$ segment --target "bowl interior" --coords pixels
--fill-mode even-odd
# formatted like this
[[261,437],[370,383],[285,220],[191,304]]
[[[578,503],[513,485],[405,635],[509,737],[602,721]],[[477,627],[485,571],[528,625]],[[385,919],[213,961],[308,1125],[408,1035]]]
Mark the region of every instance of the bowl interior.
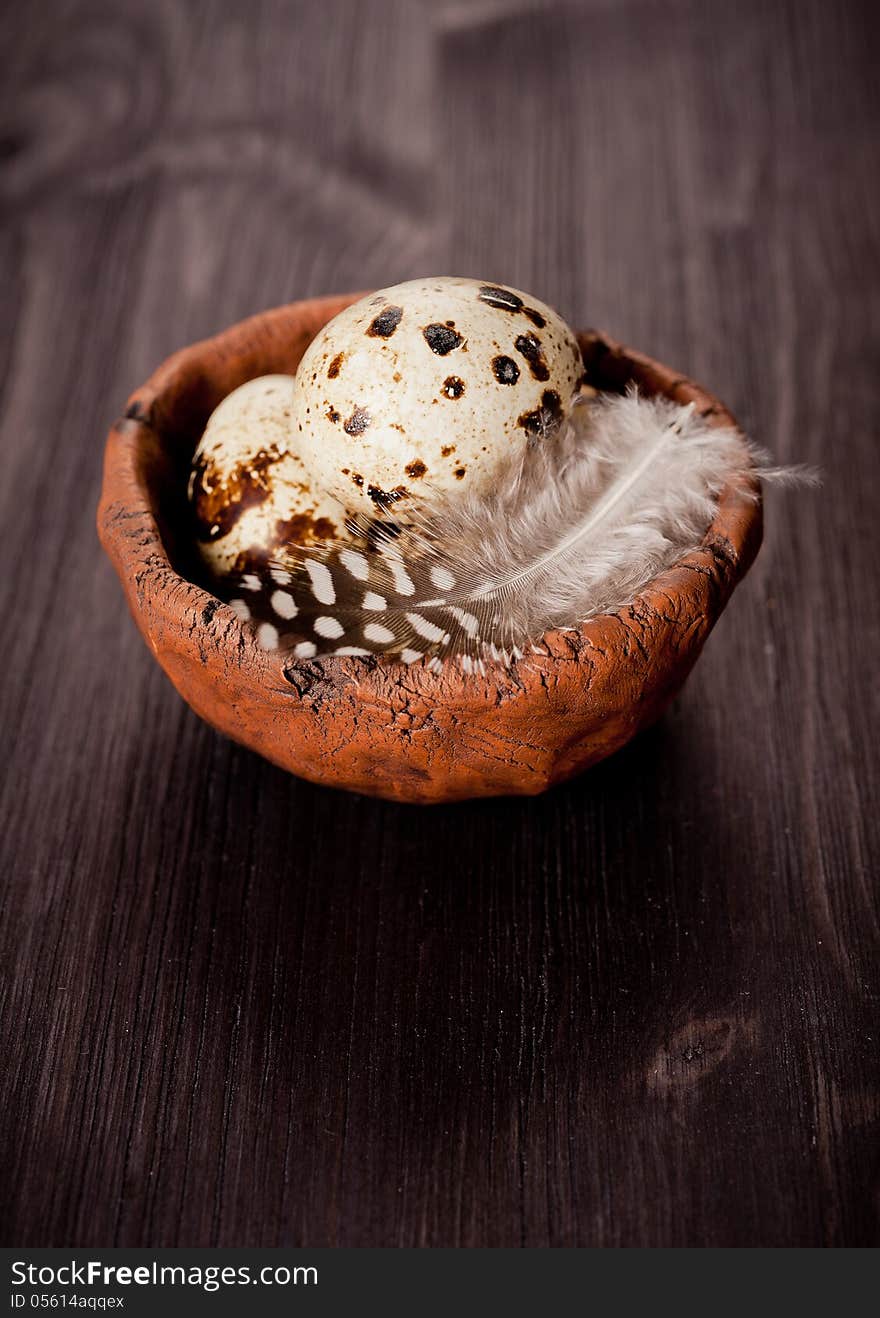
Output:
[[[217,584],[197,552],[195,528],[187,494],[190,467],[194,450],[214,409],[231,390],[259,375],[275,373],[293,374],[309,342],[322,323],[353,298],[323,300],[327,315],[319,314],[309,333],[277,334],[267,337],[259,349],[237,360],[233,342],[221,357],[207,349],[237,335],[237,326],[205,344],[197,344],[174,356],[128,404],[126,418],[148,423],[157,444],[142,470],[151,506],[171,566],[179,575],[209,591]],[[690,381],[640,354],[624,349],[597,331],[583,331],[577,335],[584,361],[586,382],[599,390],[622,393],[632,382],[648,395],[662,393],[683,403],[695,401],[703,415],[717,414],[722,421],[734,422],[724,408]]]

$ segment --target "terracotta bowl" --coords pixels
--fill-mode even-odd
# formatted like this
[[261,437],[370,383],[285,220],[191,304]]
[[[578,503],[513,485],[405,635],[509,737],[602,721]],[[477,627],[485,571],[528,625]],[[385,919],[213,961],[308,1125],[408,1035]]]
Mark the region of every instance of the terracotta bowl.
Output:
[[[531,655],[512,670],[467,677],[451,662],[435,675],[424,663],[406,667],[384,660],[349,658],[286,664],[261,650],[230,608],[198,584],[185,493],[190,458],[209,414],[225,395],[251,377],[274,372],[292,373],[315,332],[358,294],[300,302],[261,314],[171,356],[134,395],[108,437],[98,523],[100,538],[118,573],[137,624],[162,667],[190,706],[215,728],[305,779],[400,801],[429,803],[484,796],[539,793],[614,752],[659,715],[680,689],[734,587],[752,562],[761,542],[761,502],[746,502],[728,488],[701,548],[656,578],[630,607],[588,621],[578,631],[550,632],[542,639],[547,655]],[[642,391],[696,404],[701,413],[722,425],[733,419],[717,400],[682,375],[593,331],[579,336],[589,380],[599,388],[619,390],[634,380]]]

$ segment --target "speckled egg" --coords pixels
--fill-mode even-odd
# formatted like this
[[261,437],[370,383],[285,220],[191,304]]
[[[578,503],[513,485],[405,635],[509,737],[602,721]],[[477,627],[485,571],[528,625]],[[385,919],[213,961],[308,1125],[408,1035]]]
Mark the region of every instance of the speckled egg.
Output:
[[289,542],[308,543],[340,534],[341,511],[337,502],[321,492],[291,442],[295,382],[293,376],[273,375],[253,379],[229,394],[213,412],[195,452],[188,486],[199,552],[214,573],[241,571],[264,560],[273,551]]
[[412,496],[427,488],[485,490],[509,454],[530,444],[550,442],[583,375],[582,357],[573,332],[550,307],[518,290],[465,278],[436,277],[405,282],[365,297],[337,315],[313,340],[299,365],[291,395],[294,444],[319,487],[351,508],[365,512],[384,495]]

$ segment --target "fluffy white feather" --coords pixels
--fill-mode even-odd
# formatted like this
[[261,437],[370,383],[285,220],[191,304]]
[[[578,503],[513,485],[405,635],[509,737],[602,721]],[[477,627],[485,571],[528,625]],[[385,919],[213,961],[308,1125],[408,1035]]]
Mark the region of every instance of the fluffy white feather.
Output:
[[487,659],[510,661],[551,627],[571,627],[595,614],[614,610],[631,601],[653,576],[699,545],[712,519],[720,490],[733,481],[743,498],[755,498],[755,472],[770,473],[760,453],[735,429],[708,425],[693,409],[631,393],[575,403],[562,430],[537,441],[521,460],[509,466],[490,495],[430,498],[418,507],[387,506],[375,522],[350,524],[361,543],[292,549],[260,576],[253,574],[238,609],[263,622],[260,634],[272,645],[303,659],[334,654],[388,654],[406,662],[428,657],[434,665],[457,654],[468,668]]

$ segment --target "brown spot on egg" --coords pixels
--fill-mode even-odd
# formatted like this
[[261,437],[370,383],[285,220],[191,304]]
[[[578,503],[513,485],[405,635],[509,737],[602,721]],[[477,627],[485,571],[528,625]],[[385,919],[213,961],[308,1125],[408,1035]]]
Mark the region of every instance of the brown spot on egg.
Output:
[[337,528],[331,519],[323,516],[315,518],[312,511],[292,515],[286,519],[280,519],[276,522],[275,533],[275,542],[278,547],[288,543],[303,544],[336,538]]
[[402,486],[398,486],[389,492],[379,487],[368,483],[367,490],[368,497],[378,506],[383,507],[391,505],[399,500],[408,496],[408,490]]
[[527,361],[532,375],[536,380],[545,381],[549,379],[549,372],[540,340],[532,333],[517,336],[514,345],[516,349]]
[[259,451],[246,461],[236,464],[230,471],[221,473],[212,458],[202,455],[195,462],[191,478],[191,496],[196,522],[198,538],[205,542],[228,534],[244,512],[265,502],[271,494],[271,469],[281,456],[277,448],[273,446]]
[[328,378],[334,379],[338,377],[342,363],[344,359],[344,352],[338,352],[331,361],[328,367],[327,374]]
[[405,467],[406,474],[412,479],[419,479],[424,476],[427,470],[426,464],[420,459],[415,459]]
[[240,550],[227,569],[233,575],[239,575],[267,565],[278,549],[290,544],[308,544],[337,538],[337,528],[332,520],[324,516],[315,517],[313,508],[287,518],[276,520],[273,530],[265,541],[250,545]]
[[441,448],[441,454],[443,457],[447,457],[454,453],[456,448],[455,444],[449,444],[451,445],[446,445]]
[[466,467],[460,467],[454,470],[455,479],[462,480],[466,473]]
[[255,567],[266,567],[270,554],[266,546],[252,545],[246,549],[239,551],[233,560],[228,570],[234,575],[240,576],[246,572],[253,571]]
[[542,395],[541,405],[533,411],[520,415],[517,424],[525,429],[531,437],[537,438],[545,436],[558,426],[562,419],[563,413],[559,394],[554,390],[545,390]]
[[492,368],[495,378],[500,384],[513,385],[517,383],[520,373],[517,363],[507,355],[497,355],[492,360]]
[[400,306],[390,305],[383,309],[371,322],[366,332],[371,337],[389,338],[396,330],[403,316],[403,310]]
[[445,396],[450,399],[458,399],[465,393],[465,386],[464,382],[460,377],[454,376],[450,376],[443,382],[442,391]]
[[371,423],[371,417],[369,413],[365,408],[359,406],[355,407],[351,415],[345,422],[343,427],[346,433],[351,436],[356,436],[361,434],[368,428]]
[[361,474],[357,473],[352,476],[353,483],[360,488],[364,483],[364,478]]
[[326,415],[328,420],[335,424],[339,422],[341,418],[341,414],[332,406],[327,409]]
[[450,352],[459,347],[464,341],[462,336],[449,326],[434,322],[423,329],[423,335],[428,345],[435,354],[445,356]]
[[538,328],[544,328],[546,325],[546,321],[543,315],[534,308],[523,306],[522,313]]
[[499,286],[484,285],[479,288],[478,298],[488,305],[512,312],[520,311],[523,306],[522,299],[512,292]]

